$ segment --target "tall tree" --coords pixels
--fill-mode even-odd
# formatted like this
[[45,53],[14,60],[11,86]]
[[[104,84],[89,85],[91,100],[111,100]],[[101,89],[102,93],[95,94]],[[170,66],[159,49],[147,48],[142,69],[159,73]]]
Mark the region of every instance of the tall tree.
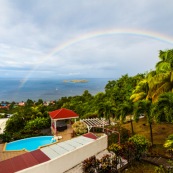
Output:
[[159,95],[165,92],[173,91],[173,49],[169,49],[171,50],[161,51],[159,53],[159,57],[160,61],[156,64],[155,68],[156,69],[152,71],[148,73],[147,73],[145,78],[139,82],[132,94],[131,96],[131,100],[134,102],[144,99],[150,99],[154,102],[156,102],[158,99]]
[[109,81],[105,88],[106,96],[110,98],[116,105],[122,104],[124,102],[129,101],[131,94],[132,96],[132,91],[133,91],[136,85],[140,80],[144,78],[144,75],[142,74],[137,74],[137,75],[133,77],[129,77],[126,73],[126,75],[123,75],[122,77],[115,81]]
[[152,101],[157,101],[158,97],[161,93],[168,92],[170,91],[173,92],[173,49],[169,49],[171,50],[161,51],[160,49],[159,56],[160,61],[156,64],[155,69],[156,67],[156,75],[155,75],[150,79],[149,84],[149,89],[151,94],[152,92],[151,98],[152,96]]
[[168,93],[164,93],[160,95],[157,102],[155,103],[153,111],[154,111],[155,119],[158,122],[171,122],[172,124],[173,120],[173,93],[171,92],[166,92]]
[[133,91],[131,96],[130,99],[131,100],[134,102],[136,102],[140,100],[150,99],[151,98],[151,94],[149,86],[149,82],[154,75],[155,77],[155,73],[157,72],[153,71],[149,71],[151,72],[146,73],[144,77],[143,75],[143,79],[142,77],[141,79],[137,84],[134,90]]
[[141,100],[143,101],[139,101],[135,103],[134,108],[134,117],[135,121],[138,121],[140,116],[142,115],[140,114],[145,114],[145,115],[147,119],[147,121],[149,125],[150,131],[150,136],[152,146],[153,144],[153,137],[152,126],[154,117],[153,114],[153,105],[151,101],[152,100]]
[[119,105],[119,107],[117,111],[117,119],[119,119],[123,122],[126,118],[126,116],[129,116],[131,125],[131,130],[133,135],[134,134],[133,121],[132,117],[133,111],[133,103],[130,101],[127,102],[127,101]]
[[101,103],[98,105],[98,113],[99,117],[103,117],[107,120],[109,121],[109,125],[110,124],[110,120],[111,116],[113,119],[115,116],[115,111],[116,113],[115,108],[110,101],[105,101],[107,102]]

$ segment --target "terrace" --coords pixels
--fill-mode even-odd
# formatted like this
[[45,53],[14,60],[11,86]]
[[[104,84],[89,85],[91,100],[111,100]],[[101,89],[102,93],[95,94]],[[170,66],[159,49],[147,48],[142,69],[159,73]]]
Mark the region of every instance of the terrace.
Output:
[[[87,158],[97,154],[103,151],[107,148],[107,135],[104,135],[98,138],[94,134],[90,133],[89,133],[82,136],[77,137],[70,140],[66,140],[66,141],[49,145],[45,147],[41,147],[40,149],[35,150],[31,152],[24,153],[20,155],[14,157],[0,162],[0,166],[2,171],[7,173],[16,172],[23,172],[30,173],[28,172],[36,173],[40,172],[44,173],[49,172],[55,172],[62,173],[69,170],[70,169],[79,164],[84,160]],[[64,167],[64,163],[69,163],[67,164]]]

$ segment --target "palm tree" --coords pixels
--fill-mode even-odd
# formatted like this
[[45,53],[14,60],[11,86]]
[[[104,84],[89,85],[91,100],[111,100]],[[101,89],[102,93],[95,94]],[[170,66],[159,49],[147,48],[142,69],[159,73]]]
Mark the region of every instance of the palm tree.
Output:
[[121,116],[117,117],[122,120],[123,122],[128,114],[130,116],[131,130],[133,135],[134,133],[133,124],[132,115],[131,117],[133,110],[133,104],[130,100],[129,102],[125,102],[120,105],[119,106],[119,115]]
[[131,100],[134,102],[141,100],[146,98],[148,93],[148,84],[147,79],[142,79],[144,80],[141,80],[133,91],[131,96],[130,99]]
[[161,51],[160,51],[159,55],[160,61],[156,64],[155,69],[156,67],[156,74],[150,79],[149,84],[149,89],[152,94],[152,99],[154,102],[157,101],[158,97],[161,93],[168,92],[170,91],[173,92],[173,49],[169,49],[171,50]]
[[98,113],[99,117],[103,117],[107,120],[109,121],[109,125],[110,123],[110,118],[115,116],[115,108],[110,101],[105,101],[107,102],[103,102],[98,105]]
[[153,103],[157,101],[160,94],[165,92],[169,92],[169,91],[173,92],[173,49],[170,50],[162,51],[159,52],[159,56],[160,60],[156,65],[154,70],[148,73],[145,78],[138,83],[130,98],[133,102],[144,99],[152,99]]
[[145,114],[148,123],[150,128],[150,136],[152,146],[153,144],[153,140],[152,125],[154,116],[153,115],[153,106],[151,100],[141,100],[143,101],[139,101],[135,103],[134,108],[134,117],[135,121],[138,121],[141,114]]
[[136,102],[140,100],[146,99],[150,99],[151,97],[151,92],[149,87],[149,83],[152,77],[155,76],[156,72],[155,71],[151,71],[148,73],[146,73],[144,78],[139,81],[132,93],[132,96],[131,94],[130,100],[133,100],[131,101]]
[[159,96],[158,100],[155,104],[153,111],[154,111],[155,119],[158,122],[173,122],[173,93],[171,92],[167,92],[169,93],[164,93]]

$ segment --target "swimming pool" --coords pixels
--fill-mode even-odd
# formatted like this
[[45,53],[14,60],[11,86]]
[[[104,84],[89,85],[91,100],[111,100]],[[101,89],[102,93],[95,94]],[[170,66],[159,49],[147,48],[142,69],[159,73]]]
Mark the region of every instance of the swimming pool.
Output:
[[56,141],[54,139],[53,141],[53,136],[38,136],[40,137],[35,137],[27,138],[19,140],[12,142],[6,144],[5,151],[14,150],[20,150],[25,149],[29,151],[32,151],[37,149],[41,146],[47,145],[52,143]]

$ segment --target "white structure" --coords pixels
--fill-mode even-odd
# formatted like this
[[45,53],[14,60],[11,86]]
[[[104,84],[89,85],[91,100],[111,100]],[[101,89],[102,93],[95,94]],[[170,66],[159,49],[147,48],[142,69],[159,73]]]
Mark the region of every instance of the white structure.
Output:
[[74,138],[70,140],[64,142],[58,143],[39,149],[51,159],[48,161],[20,171],[17,172],[21,173],[50,173],[62,173],[70,169],[79,164],[86,159],[90,157],[99,153],[107,148],[107,135],[104,135],[96,139],[92,138],[92,134],[89,134],[86,138],[87,135]]
[[102,118],[103,119],[93,118],[91,119],[83,119],[79,121],[83,122],[87,125],[88,131],[89,133],[91,129],[93,127],[100,127],[104,128],[104,126],[109,125],[109,122]]

